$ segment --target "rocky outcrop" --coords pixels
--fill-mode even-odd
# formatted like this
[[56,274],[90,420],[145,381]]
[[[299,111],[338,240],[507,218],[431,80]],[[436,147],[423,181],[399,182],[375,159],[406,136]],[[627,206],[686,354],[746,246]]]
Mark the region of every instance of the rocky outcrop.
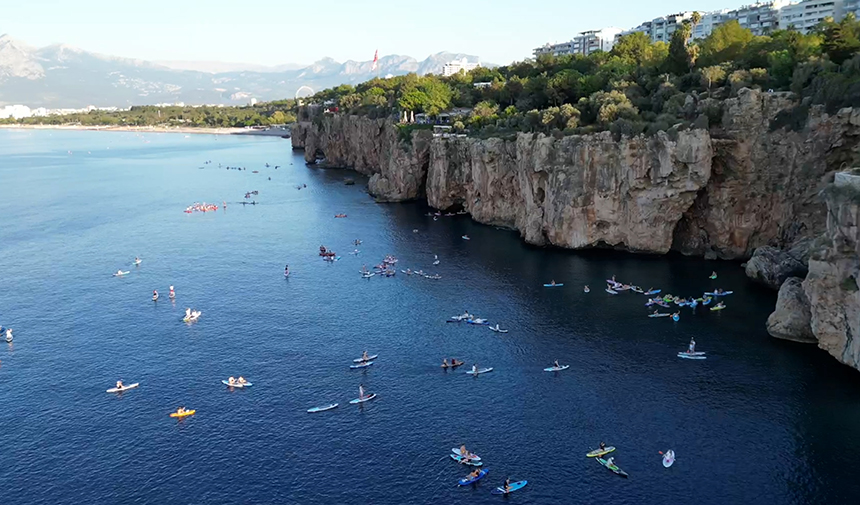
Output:
[[785,250],[801,239],[818,236],[825,225],[824,206],[817,197],[825,178],[846,161],[851,159],[860,133],[860,111],[847,110],[830,116],[820,107],[809,108],[807,117],[800,127],[794,130],[779,126],[779,119],[797,107],[785,93],[766,93],[743,88],[736,97],[725,101],[721,127],[712,129],[714,153],[712,177],[676,230],[674,249],[692,255],[710,255],[727,259],[748,257],[756,248],[768,245]]
[[651,138],[641,136],[616,140],[607,132],[585,136],[552,137],[539,134],[519,134],[515,141],[459,139],[437,139],[433,141],[426,189],[428,202],[436,208],[462,207],[480,222],[518,229],[527,242],[539,245],[549,244],[570,248],[608,245],[631,250],[660,253],[669,252],[675,225],[710,178],[712,152],[708,133],[702,129],[677,133],[675,140],[663,132]]
[[802,284],[810,303],[811,327],[820,347],[847,365],[860,369],[860,280],[860,196],[860,177],[838,174],[836,182],[825,190],[827,209],[827,222],[826,231],[809,259],[809,273]]
[[312,122],[297,122],[291,126],[291,142],[293,150],[304,150],[307,140],[307,138],[312,126]]
[[810,323],[811,318],[810,309],[810,304],[802,285],[803,279],[796,277],[791,277],[785,281],[780,289],[775,311],[769,317],[767,321],[767,330],[769,334],[777,338],[805,343],[816,343],[817,339],[812,331]]
[[789,277],[798,277],[802,279],[807,274],[810,240],[802,240],[786,251],[770,246],[758,247],[746,264],[745,273],[751,279],[778,290]]

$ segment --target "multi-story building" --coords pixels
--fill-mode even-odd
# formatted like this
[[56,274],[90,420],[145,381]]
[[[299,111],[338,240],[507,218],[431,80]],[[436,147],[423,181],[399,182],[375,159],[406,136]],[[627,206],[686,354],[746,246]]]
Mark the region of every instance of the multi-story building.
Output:
[[464,72],[468,72],[480,66],[480,63],[470,63],[465,57],[460,60],[454,60],[445,64],[442,69],[442,76],[449,76],[454,75],[462,71]]
[[779,20],[780,28],[786,29],[793,28],[802,33],[807,33],[811,30],[823,20],[828,17],[839,19],[843,18],[844,11],[843,0],[803,0],[803,1],[785,6],[779,12]]
[[620,28],[608,27],[598,30],[593,30],[582,32],[569,41],[555,44],[547,44],[541,47],[534,49],[533,53],[535,57],[545,54],[550,54],[557,56],[576,54],[587,55],[599,50],[607,52],[611,50],[614,44],[616,38],[622,31]]

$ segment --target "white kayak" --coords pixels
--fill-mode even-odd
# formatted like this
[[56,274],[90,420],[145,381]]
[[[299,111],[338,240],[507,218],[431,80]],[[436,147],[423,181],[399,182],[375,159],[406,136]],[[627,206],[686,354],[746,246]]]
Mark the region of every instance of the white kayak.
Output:
[[307,410],[308,413],[314,413],[327,411],[338,407],[339,403],[334,403],[328,405],[317,407],[312,408]]
[[490,372],[494,369],[491,367],[488,368],[486,368],[480,369],[476,371],[471,370],[464,372],[471,375],[478,375]]
[[366,358],[362,358],[354,359],[353,362],[356,363],[360,363],[374,360],[379,356],[377,355],[371,355],[373,356],[369,356],[365,359]]
[[134,383],[132,384],[122,386],[124,387],[118,388],[117,387],[111,388],[106,390],[107,393],[118,393],[126,391],[132,389],[139,387],[139,383]]
[[555,372],[562,371],[567,369],[571,366],[569,365],[565,365],[557,367],[553,366],[553,367],[544,368],[544,371],[549,372]]

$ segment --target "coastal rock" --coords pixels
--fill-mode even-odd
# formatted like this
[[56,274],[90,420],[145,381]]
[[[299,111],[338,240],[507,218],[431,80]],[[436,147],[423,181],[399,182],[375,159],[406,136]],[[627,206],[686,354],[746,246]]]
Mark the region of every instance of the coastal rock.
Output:
[[860,181],[841,185],[835,184],[828,187],[825,193],[828,212],[826,231],[809,259],[809,272],[802,286],[810,302],[811,328],[818,341],[818,345],[844,364],[860,369],[860,289],[860,233],[857,228],[860,223]]
[[788,115],[798,106],[786,93],[768,93],[742,88],[737,97],[724,101],[722,127],[712,131],[714,152],[712,177],[676,229],[673,249],[689,255],[704,255],[710,250],[723,259],[747,258],[757,248],[768,245],[785,250],[800,240],[818,237],[825,224],[825,207],[817,197],[829,174],[844,162],[851,160],[860,130],[851,120],[851,114],[828,115],[822,108],[811,107],[801,128],[795,130],[779,126],[778,118]]
[[775,310],[769,317],[767,321],[767,331],[772,337],[804,343],[816,343],[817,339],[812,331],[810,323],[811,319],[810,304],[802,285],[803,279],[796,277],[791,277],[784,282],[780,289]]
[[745,273],[751,279],[766,285],[774,289],[780,289],[788,277],[805,277],[807,272],[808,257],[806,255],[809,241],[803,241],[790,250],[781,250],[771,246],[763,246],[756,249],[746,264]]

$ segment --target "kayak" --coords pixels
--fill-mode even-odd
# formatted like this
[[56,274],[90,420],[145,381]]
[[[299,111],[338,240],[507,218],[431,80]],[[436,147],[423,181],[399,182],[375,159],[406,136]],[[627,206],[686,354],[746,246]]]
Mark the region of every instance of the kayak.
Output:
[[465,373],[477,376],[478,375],[485,373],[491,372],[494,368],[490,367],[488,368],[481,369],[476,371],[470,370],[466,372]]
[[724,291],[720,293],[714,292],[707,292],[703,293],[706,295],[713,296],[722,296],[729,295],[733,293],[733,291]]
[[667,468],[671,467],[672,465],[675,461],[675,455],[673,450],[669,449],[670,450],[667,450],[663,457],[663,466]]
[[618,293],[618,292],[612,289],[608,288],[606,288],[605,291],[610,294],[615,295],[619,294]]
[[339,403],[334,403],[325,406],[315,407],[307,410],[308,413],[314,413],[326,411],[331,410],[338,407]]
[[698,360],[702,360],[707,359],[706,356],[700,355],[691,355],[684,353],[678,353],[677,357],[681,358]]
[[371,366],[375,363],[372,361],[362,363],[358,364],[350,365],[349,369],[357,369],[366,368]]
[[498,495],[505,495],[517,490],[521,489],[527,485],[528,481],[524,480],[525,481],[521,481],[510,483],[506,491],[503,485],[491,491],[491,494]]
[[657,294],[661,292],[661,289],[655,289],[657,290],[652,290],[642,293],[647,296]]
[[726,306],[717,306],[709,308],[711,309],[709,310],[713,311],[718,311],[722,310],[726,308]]
[[479,460],[473,459],[465,459],[461,456],[454,454],[449,454],[451,458],[459,463],[475,467],[482,466],[483,462]]
[[459,480],[458,483],[459,486],[464,486],[472,484],[483,478],[488,472],[488,469],[481,469],[479,474],[475,477],[467,477]]
[[609,463],[608,461],[598,457],[597,460],[600,464],[604,466],[618,475],[627,478],[628,474],[622,470],[616,465],[613,463]]
[[[452,452],[457,456],[462,457],[461,449],[457,448],[451,448]],[[469,459],[472,460],[476,461],[480,461],[481,459],[480,457],[474,454],[470,454]]]
[[242,383],[238,383],[230,384],[228,380],[222,380],[221,383],[230,387],[235,387],[239,388],[248,387],[252,386],[253,384],[249,382]]
[[366,359],[362,358],[354,359],[353,362],[355,363],[359,363],[371,361],[377,358],[379,356],[377,355],[371,355],[373,356],[368,356],[368,358]]
[[562,371],[567,369],[571,366],[569,365],[562,365],[564,366],[555,367],[555,366],[542,369],[547,372],[555,372]]
[[112,274],[114,275],[112,276],[117,277],[126,275],[130,273],[130,271],[121,271],[117,273]]
[[560,287],[564,286],[563,282],[558,284],[543,284],[543,287]]
[[363,398],[359,398],[351,400],[349,404],[360,404],[374,399],[377,395],[374,393],[369,395],[368,395]]
[[649,318],[653,318],[666,317],[670,316],[672,314],[665,313],[661,313],[653,314],[653,313],[648,315]]
[[611,452],[615,451],[616,448],[613,446],[609,446],[602,449],[596,449],[591,451],[586,454],[586,457],[597,457],[602,456]]
[[118,388],[117,387],[111,388],[106,390],[107,393],[120,393],[125,391],[131,389],[137,388],[139,385],[139,383],[135,383],[131,384],[122,386],[124,387]]
[[169,413],[170,417],[179,418],[185,417],[188,416],[196,414],[196,410],[186,410],[186,411],[182,413],[174,412],[170,414]]

